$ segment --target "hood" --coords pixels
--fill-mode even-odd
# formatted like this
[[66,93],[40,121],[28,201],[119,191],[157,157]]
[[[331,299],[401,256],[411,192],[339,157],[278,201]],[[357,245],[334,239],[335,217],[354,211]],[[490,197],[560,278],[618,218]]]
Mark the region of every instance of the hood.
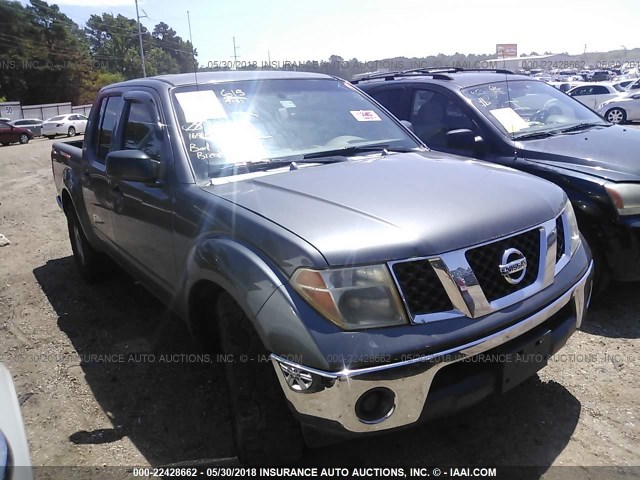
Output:
[[636,182],[640,181],[640,130],[624,126],[612,125],[613,126],[594,127],[588,130],[581,131],[538,139],[524,141],[514,143],[518,152],[518,156],[529,161],[542,163],[591,175],[616,182],[632,181]]
[[205,190],[229,200],[266,218],[291,231],[318,249],[331,266],[381,262],[397,259],[432,255],[477,244],[539,224],[552,218],[560,212],[566,198],[562,190],[548,182],[511,169],[434,152],[368,156],[344,162],[304,168],[226,184],[209,186]]

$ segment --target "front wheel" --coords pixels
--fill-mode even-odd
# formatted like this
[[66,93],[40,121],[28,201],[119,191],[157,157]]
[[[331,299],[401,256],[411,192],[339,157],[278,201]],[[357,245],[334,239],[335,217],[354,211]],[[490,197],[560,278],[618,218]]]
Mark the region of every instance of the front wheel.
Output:
[[22,144],[26,144],[29,142],[29,138],[28,135],[24,134],[21,134],[19,138],[19,143]]
[[226,293],[222,293],[218,299],[216,309],[221,350],[227,360],[224,365],[233,420],[235,442],[239,460],[245,464],[260,465],[289,464],[301,458],[304,448],[304,442],[300,426],[290,411],[272,365],[270,361],[264,361],[268,354],[250,321],[232,297]]
[[76,135],[76,131],[74,127],[69,127],[68,132],[68,136],[71,137],[75,136]]
[[611,123],[618,124],[622,123],[626,121],[626,112],[619,108],[613,108],[608,110],[605,115],[605,119]]

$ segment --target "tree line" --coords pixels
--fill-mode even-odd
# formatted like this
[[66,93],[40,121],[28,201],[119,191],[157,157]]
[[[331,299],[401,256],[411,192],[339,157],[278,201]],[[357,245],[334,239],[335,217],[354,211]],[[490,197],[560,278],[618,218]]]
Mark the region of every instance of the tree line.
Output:
[[[27,6],[17,1],[0,0],[0,101],[20,101],[24,104],[71,102],[77,105],[91,103],[100,87],[112,83],[142,76],[137,25],[136,21],[119,14],[104,13],[91,16],[82,28],[61,11],[57,5],[50,5],[42,0],[31,0]],[[193,71],[197,54],[189,41],[184,41],[167,23],[159,22],[150,32],[145,26],[141,26],[147,76]]]
[[[83,28],[59,10],[59,6],[40,0],[30,0],[26,6],[17,1],[0,0],[0,101],[20,101],[24,104],[71,102],[76,105],[91,103],[101,87],[112,83],[142,76],[137,25],[135,20],[119,14],[104,13],[91,15]],[[160,22],[151,30],[141,26],[147,76],[175,73],[237,69],[252,70],[256,69],[309,71],[330,74],[349,80],[368,72],[451,66],[466,68],[494,68],[488,60],[496,58],[496,54],[442,54],[419,57],[398,57],[372,61],[347,60],[335,54],[327,60],[306,60],[295,62],[241,62],[235,65],[228,61],[197,64],[197,51],[188,40],[184,40],[166,23]],[[554,57],[558,64],[590,65],[598,67],[624,61],[627,66],[637,67],[640,56],[640,49],[624,50],[573,55],[564,53]]]

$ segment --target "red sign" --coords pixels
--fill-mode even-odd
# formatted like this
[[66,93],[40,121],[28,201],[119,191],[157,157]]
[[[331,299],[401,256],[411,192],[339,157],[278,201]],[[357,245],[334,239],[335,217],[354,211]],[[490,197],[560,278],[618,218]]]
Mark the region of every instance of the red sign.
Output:
[[512,58],[517,57],[517,44],[496,44],[496,51],[498,58]]

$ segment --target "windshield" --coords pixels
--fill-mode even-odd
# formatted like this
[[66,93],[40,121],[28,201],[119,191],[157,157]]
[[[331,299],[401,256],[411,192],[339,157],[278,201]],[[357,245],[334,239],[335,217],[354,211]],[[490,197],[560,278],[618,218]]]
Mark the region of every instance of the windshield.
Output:
[[578,102],[557,89],[542,82],[533,80],[516,80],[505,82],[499,82],[466,88],[463,93],[492,123],[515,139],[537,133],[558,131],[584,124],[597,124],[607,125],[599,116]]
[[195,172],[200,179],[238,174],[247,171],[234,167],[256,162],[291,159],[302,160],[305,156],[319,158],[323,152],[341,155],[360,153],[359,147],[375,146],[395,150],[405,150],[420,147],[399,125],[351,85],[331,79],[276,79],[233,82],[175,89],[174,102],[183,134],[184,143]]

